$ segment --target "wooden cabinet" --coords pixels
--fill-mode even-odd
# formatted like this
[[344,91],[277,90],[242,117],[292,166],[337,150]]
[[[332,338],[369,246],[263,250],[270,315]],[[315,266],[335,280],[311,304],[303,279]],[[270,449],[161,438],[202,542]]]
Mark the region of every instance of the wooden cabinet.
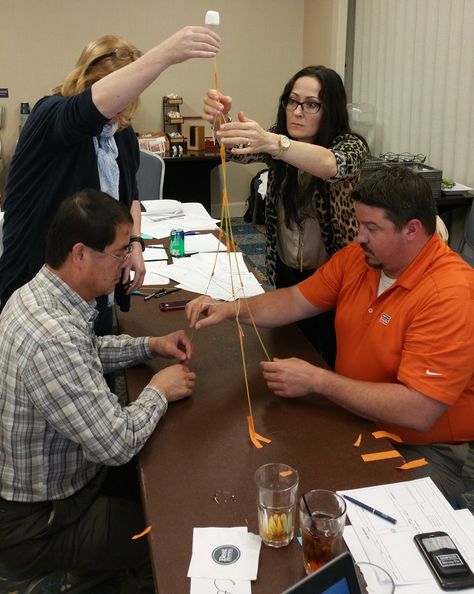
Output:
[[183,117],[180,110],[183,101],[182,97],[175,97],[171,98],[164,95],[162,102],[163,122],[163,129],[168,138],[171,150],[174,145],[181,146],[183,151],[185,149],[185,139],[183,136]]

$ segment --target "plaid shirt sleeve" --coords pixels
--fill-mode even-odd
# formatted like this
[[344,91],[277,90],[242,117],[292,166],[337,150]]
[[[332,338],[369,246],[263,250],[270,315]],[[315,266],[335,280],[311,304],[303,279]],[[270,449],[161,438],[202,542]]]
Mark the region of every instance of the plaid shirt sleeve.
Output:
[[[102,364],[93,345],[86,340],[79,344],[63,336],[63,340],[53,338],[39,344],[24,371],[23,380],[32,402],[49,425],[67,439],[80,445],[84,455],[89,461],[110,465],[118,465],[126,463],[140,450],[167,408],[166,400],[152,387],[145,388],[137,400],[128,406],[123,408],[104,380]],[[100,351],[106,362],[105,368],[118,368],[118,352],[121,348],[121,364],[127,363],[132,364],[144,359],[143,354],[147,347],[144,340],[127,337],[110,337],[100,342]]]

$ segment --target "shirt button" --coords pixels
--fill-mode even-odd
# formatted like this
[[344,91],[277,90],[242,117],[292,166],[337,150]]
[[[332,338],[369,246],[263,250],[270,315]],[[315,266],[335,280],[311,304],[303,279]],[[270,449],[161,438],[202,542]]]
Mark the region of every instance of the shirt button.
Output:
[[373,308],[369,307],[371,308],[368,308],[368,312],[370,313],[373,313]]

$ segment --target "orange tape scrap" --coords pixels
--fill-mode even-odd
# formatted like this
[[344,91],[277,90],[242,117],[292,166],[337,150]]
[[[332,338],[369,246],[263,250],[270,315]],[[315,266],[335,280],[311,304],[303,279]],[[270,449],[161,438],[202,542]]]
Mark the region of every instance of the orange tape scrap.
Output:
[[387,459],[401,457],[401,455],[398,451],[394,450],[387,450],[389,451],[384,451],[368,454],[360,455],[364,462],[369,462]]
[[146,535],[150,532],[152,527],[151,528],[151,525],[147,527],[140,533],[136,534],[130,538],[132,538],[133,541],[134,540],[141,538]]
[[247,419],[250,439],[256,448],[261,448],[263,447],[260,441],[262,441],[265,443],[271,443],[271,440],[262,436],[255,432],[254,425],[253,417],[248,414]]
[[402,470],[408,470],[420,467],[428,464],[428,462],[425,458],[421,458],[419,459],[413,460],[402,465],[398,467],[397,468],[397,469]]
[[293,472],[292,470],[288,470],[286,471],[282,471],[278,474],[283,478],[289,476],[294,473]]
[[355,447],[359,447],[361,444],[362,438],[362,434],[359,434],[358,438],[356,440],[353,445]]
[[391,433],[386,431],[376,431],[371,434],[377,439],[386,437],[390,439],[399,443],[403,442],[402,438],[396,434]]

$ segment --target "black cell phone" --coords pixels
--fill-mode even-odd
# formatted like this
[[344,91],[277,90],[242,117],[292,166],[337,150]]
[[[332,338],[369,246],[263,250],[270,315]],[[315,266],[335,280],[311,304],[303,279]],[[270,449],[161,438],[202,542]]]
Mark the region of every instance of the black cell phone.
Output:
[[189,300],[179,300],[175,301],[161,302],[159,305],[160,310],[165,312],[172,311],[181,310],[185,309],[185,305],[187,304]]
[[450,537],[446,532],[438,531],[434,532],[419,534],[414,536],[414,540],[424,557],[441,588],[446,590],[455,589],[462,589],[474,586],[474,575],[454,543]]

